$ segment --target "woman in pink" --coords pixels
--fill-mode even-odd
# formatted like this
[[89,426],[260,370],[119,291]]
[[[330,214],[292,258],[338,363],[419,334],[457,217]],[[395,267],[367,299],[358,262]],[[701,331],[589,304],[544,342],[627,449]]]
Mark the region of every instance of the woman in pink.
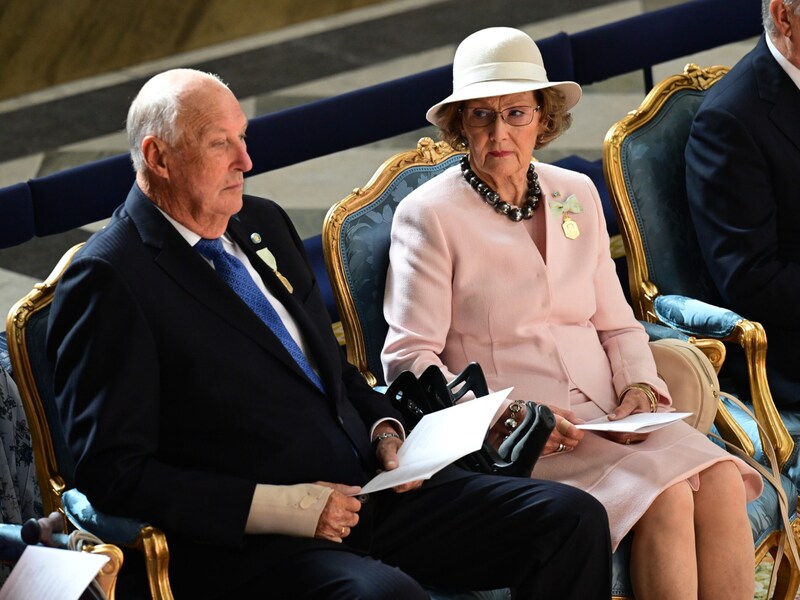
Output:
[[[427,119],[439,127],[445,142],[468,148],[468,159],[417,189],[399,204],[393,224],[384,310],[389,329],[382,356],[388,382],[407,369],[418,375],[433,363],[450,379],[472,361],[480,363],[491,390],[513,387],[514,409],[525,399],[548,404],[556,414],[557,423],[532,476],[564,482],[588,491],[603,503],[609,515],[613,546],[633,530],[631,577],[637,599],[752,598],[754,589],[752,536],[745,503],[761,494],[762,480],[756,472],[681,421],[649,434],[596,434],[577,429],[573,423],[609,414],[618,419],[631,413],[667,409],[672,402],[664,382],[658,377],[646,334],[627,304],[615,272],[599,196],[588,176],[530,160],[534,149],[552,141],[571,124],[570,111],[582,94],[575,82],[549,82],[537,47],[527,34],[511,28],[489,28],[468,36],[454,55],[454,93],[428,111]],[[498,420],[492,431],[503,432],[509,411]]]

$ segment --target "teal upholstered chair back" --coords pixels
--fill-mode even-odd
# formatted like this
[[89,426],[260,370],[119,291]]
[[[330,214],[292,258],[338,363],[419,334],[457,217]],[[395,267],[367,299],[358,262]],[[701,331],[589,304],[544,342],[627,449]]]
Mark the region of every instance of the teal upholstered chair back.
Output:
[[380,356],[388,328],[382,313],[384,290],[388,266],[391,224],[398,203],[412,191],[430,179],[452,166],[457,165],[462,153],[455,151],[443,142],[434,143],[430,138],[422,138],[415,150],[401,153],[389,159],[381,166],[367,185],[357,189],[329,210],[323,226],[323,249],[330,279],[343,327],[348,358],[362,373],[372,385],[385,385]]
[[708,89],[728,71],[727,67],[712,67],[704,70],[689,64],[685,73],[665,80],[648,97],[639,108],[610,130],[604,146],[604,162],[606,178],[613,195],[627,197],[627,203],[615,205],[621,229],[626,229],[623,239],[636,238],[630,246],[626,245],[632,300],[636,305],[648,291],[644,282],[652,282],[662,294],[679,294],[719,305],[718,294],[702,259],[687,203],[684,151],[693,119]]

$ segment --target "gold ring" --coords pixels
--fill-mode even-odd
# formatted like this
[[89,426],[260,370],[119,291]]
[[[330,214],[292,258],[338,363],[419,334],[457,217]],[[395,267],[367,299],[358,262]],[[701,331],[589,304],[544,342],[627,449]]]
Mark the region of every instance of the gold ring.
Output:
[[629,438],[625,440],[625,445],[630,445],[631,443],[631,439]]
[[563,443],[559,443],[559,445],[556,450],[556,452],[563,452],[566,448],[566,447]]
[[345,531],[345,527],[344,526],[341,528],[340,537],[344,536]]

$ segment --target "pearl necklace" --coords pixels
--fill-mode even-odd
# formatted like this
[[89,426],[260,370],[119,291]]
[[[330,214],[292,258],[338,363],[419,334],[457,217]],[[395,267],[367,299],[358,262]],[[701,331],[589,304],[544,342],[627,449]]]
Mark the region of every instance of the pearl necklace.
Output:
[[515,207],[500,199],[499,194],[479,178],[470,167],[468,155],[463,155],[460,164],[463,177],[488,205],[494,207],[497,212],[506,216],[512,221],[517,222],[530,219],[541,200],[542,192],[538,182],[538,176],[532,163],[530,164],[527,173],[528,189],[526,195],[526,200],[522,207]]

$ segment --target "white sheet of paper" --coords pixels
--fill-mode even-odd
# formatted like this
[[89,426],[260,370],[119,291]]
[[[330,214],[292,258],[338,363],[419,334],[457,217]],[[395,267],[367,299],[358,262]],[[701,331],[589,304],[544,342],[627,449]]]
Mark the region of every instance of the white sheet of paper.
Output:
[[77,600],[109,559],[107,556],[40,546],[27,546],[0,591],[0,600],[19,600],[26,599],[47,600]]
[[409,435],[398,453],[399,467],[393,470],[380,473],[363,487],[360,494],[365,494],[382,490],[413,481],[427,479],[446,466],[466,455],[480,449],[493,418],[501,405],[513,388],[509,388],[448,408],[425,415]]
[[669,413],[637,413],[615,421],[611,421],[605,416],[580,424],[574,425],[580,429],[598,431],[628,432],[645,433],[656,430],[693,414],[689,412],[671,412]]

